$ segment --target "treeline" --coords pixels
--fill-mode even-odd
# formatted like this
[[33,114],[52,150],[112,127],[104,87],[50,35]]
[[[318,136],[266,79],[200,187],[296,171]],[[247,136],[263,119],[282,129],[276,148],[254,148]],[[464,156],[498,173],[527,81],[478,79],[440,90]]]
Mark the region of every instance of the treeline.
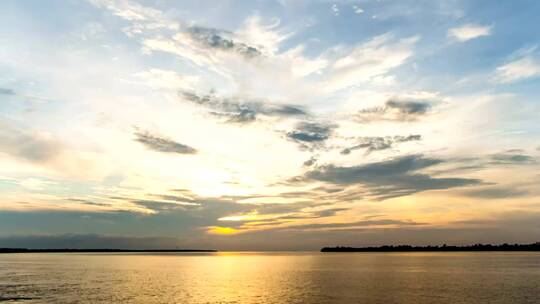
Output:
[[133,249],[75,249],[68,249],[70,248],[62,249],[39,249],[17,248],[0,248],[0,253],[113,253],[146,252],[185,252],[217,252],[217,250],[193,249],[159,249],[155,250],[147,249],[139,249],[141,250]]
[[387,245],[376,247],[358,247],[360,248],[336,246],[338,247],[325,247],[321,249],[321,252],[448,252],[471,251],[471,252],[478,251],[540,251],[540,242],[529,244],[508,244],[506,243],[498,245],[486,244],[479,244],[463,246],[450,246],[445,244],[441,246],[429,246],[393,245]]

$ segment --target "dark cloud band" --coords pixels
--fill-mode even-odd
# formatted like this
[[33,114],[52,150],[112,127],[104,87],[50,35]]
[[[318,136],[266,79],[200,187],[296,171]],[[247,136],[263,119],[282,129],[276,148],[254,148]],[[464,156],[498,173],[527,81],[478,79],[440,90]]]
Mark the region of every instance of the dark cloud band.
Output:
[[365,187],[367,195],[377,199],[384,199],[406,195],[429,190],[447,189],[457,187],[476,185],[482,182],[476,179],[460,178],[436,178],[424,173],[418,171],[440,164],[445,161],[433,158],[427,158],[421,155],[410,155],[379,162],[356,166],[348,167],[343,167],[331,165],[323,166],[310,171],[306,172],[302,179],[319,181],[332,184],[347,185],[359,184]]

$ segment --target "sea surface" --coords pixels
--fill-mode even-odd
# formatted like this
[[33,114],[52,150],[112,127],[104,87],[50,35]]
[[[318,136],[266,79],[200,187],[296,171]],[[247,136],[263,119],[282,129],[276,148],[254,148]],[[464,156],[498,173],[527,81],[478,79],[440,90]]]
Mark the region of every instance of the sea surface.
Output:
[[489,252],[467,253],[323,253],[313,252],[291,253],[287,252],[271,253],[234,253],[222,252],[189,254],[183,253],[91,253],[44,253],[0,254],[0,302],[33,303],[317,303],[421,303],[505,303],[540,303],[540,253],[495,253]]

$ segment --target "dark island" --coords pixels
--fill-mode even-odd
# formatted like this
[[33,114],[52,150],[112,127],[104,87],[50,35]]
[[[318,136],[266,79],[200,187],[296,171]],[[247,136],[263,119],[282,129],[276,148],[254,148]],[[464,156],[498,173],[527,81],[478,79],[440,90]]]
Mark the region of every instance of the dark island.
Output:
[[441,246],[429,246],[393,245],[388,245],[376,247],[362,247],[358,248],[350,247],[343,247],[339,246],[335,247],[325,247],[321,249],[321,252],[470,252],[493,251],[540,251],[540,242],[529,244],[506,244],[506,243],[498,245],[486,244],[480,244],[461,246],[450,246],[445,244]]
[[193,249],[106,249],[71,249],[67,248],[61,249],[39,249],[17,248],[0,248],[0,253],[142,253],[146,252],[151,253],[187,253],[191,252],[194,253],[217,252],[217,250]]

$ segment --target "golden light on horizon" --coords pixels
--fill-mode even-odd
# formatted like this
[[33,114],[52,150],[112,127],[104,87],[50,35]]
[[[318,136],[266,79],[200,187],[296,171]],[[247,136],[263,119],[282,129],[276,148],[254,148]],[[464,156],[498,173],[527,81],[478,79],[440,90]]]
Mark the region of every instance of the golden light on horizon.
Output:
[[232,235],[240,233],[241,232],[237,229],[229,227],[213,226],[208,228],[207,233],[211,234],[220,235]]

